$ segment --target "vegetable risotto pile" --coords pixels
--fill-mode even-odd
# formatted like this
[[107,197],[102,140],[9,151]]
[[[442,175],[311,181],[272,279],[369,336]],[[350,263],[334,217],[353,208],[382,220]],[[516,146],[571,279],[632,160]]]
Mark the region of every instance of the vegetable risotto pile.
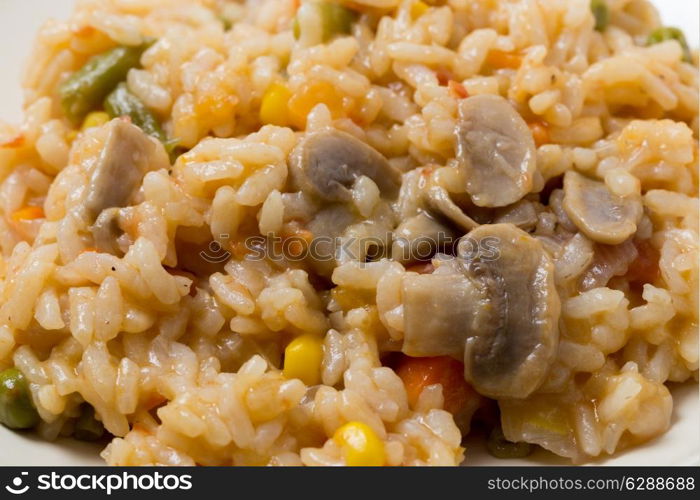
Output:
[[0,125],[0,421],[7,427],[104,442],[103,458],[112,465],[456,465],[471,458],[461,441],[470,432],[484,435],[490,452],[499,457],[524,457],[539,446],[579,463],[647,441],[669,429],[673,404],[667,383],[698,380],[698,57],[677,29],[663,26],[647,0],[301,0],[80,0],[69,22],[50,22],[40,32],[25,75],[25,118],[20,126]]

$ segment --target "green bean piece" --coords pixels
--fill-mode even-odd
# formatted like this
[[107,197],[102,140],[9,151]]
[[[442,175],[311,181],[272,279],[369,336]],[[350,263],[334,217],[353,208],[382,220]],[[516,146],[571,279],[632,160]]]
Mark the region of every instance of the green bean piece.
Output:
[[691,52],[684,34],[683,31],[675,27],[662,27],[653,31],[649,36],[647,41],[647,45],[651,45],[670,40],[676,40],[681,46],[683,54],[682,60],[690,64],[692,60]]
[[152,136],[165,143],[167,138],[158,121],[152,112],[144,105],[142,101],[128,90],[125,83],[120,83],[107,97],[104,102],[104,109],[112,118],[128,116],[131,120],[133,124],[138,126],[147,134]]
[[94,408],[87,403],[82,405],[80,415],[76,421],[73,433],[73,437],[78,440],[85,441],[98,441],[104,434],[104,427],[102,423],[95,418]]
[[223,29],[225,32],[230,30],[232,28],[233,24],[228,18],[222,15],[218,15],[217,17],[220,22],[222,23]]
[[528,456],[535,450],[531,444],[523,442],[514,443],[506,440],[500,426],[496,426],[491,432],[487,441],[487,451],[493,456],[500,459],[517,458],[523,458]]
[[[326,1],[318,1],[310,4],[316,10],[321,22],[322,32],[322,41],[326,42],[338,35],[343,34],[349,34],[357,16],[356,12],[338,4]],[[293,33],[296,39],[300,39],[301,33],[300,24],[296,16],[293,23]]]
[[34,427],[39,421],[39,416],[31,397],[28,384],[23,374],[16,368],[10,368],[0,372],[0,423],[11,429],[26,429]]
[[610,19],[610,12],[607,4],[605,0],[591,0],[590,7],[595,19],[595,30],[602,32],[606,29],[609,23]]
[[130,69],[139,65],[141,54],[150,45],[146,43],[139,46],[119,46],[90,58],[85,65],[69,77],[59,88],[59,94],[63,111],[72,123],[79,125],[88,112],[99,109],[104,99],[120,82],[124,81]]

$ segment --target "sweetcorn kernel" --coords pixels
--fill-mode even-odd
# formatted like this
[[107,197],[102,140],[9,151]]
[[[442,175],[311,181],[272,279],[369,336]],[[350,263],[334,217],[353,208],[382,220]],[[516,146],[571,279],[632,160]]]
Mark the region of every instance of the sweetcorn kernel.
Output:
[[321,339],[311,335],[307,334],[296,338],[286,347],[283,372],[286,377],[291,379],[296,378],[301,380],[308,386],[315,385],[320,382],[321,365],[323,360],[323,345]]
[[370,427],[362,422],[352,421],[337,429],[332,439],[342,448],[347,466],[382,466],[386,464],[386,453],[384,444]]

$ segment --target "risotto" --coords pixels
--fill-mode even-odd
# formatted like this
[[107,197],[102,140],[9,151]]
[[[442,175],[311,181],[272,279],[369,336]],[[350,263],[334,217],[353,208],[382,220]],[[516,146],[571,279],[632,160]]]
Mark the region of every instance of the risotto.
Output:
[[470,433],[482,433],[495,457],[524,457],[538,446],[578,463],[623,450],[666,432],[674,406],[668,383],[698,381],[698,56],[676,28],[664,27],[648,0],[79,0],[69,22],[49,22],[39,33],[24,79],[24,121],[18,126],[0,123],[0,420],[13,429],[33,429],[48,440],[63,436],[104,442],[103,460],[112,465],[455,465],[471,460],[462,440]]

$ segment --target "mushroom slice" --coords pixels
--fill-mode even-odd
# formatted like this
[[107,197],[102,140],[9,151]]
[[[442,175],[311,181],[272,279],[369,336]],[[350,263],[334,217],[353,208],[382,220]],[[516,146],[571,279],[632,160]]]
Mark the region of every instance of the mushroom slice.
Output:
[[553,263],[539,241],[511,224],[482,225],[467,236],[480,250],[470,259],[464,260],[464,272],[482,294],[480,300],[472,306],[474,315],[470,323],[464,350],[465,378],[481,394],[494,398],[525,398],[542,383],[555,355],[558,343],[558,322],[560,311],[560,301],[555,287]]
[[330,276],[335,268],[339,239],[348,226],[357,222],[357,218],[345,204],[332,204],[320,210],[308,223],[307,228],[313,235],[313,243],[309,250],[310,263],[317,273],[324,276]]
[[437,251],[453,242],[457,236],[453,230],[425,212],[421,212],[406,220],[399,225],[394,232],[391,255],[394,260],[404,263],[409,263],[419,260],[425,260],[431,257]]
[[473,285],[468,278],[460,274],[425,274],[407,273],[402,280],[402,292],[404,311],[404,339],[402,350],[406,355],[419,357],[449,355],[462,358],[466,338],[473,315],[472,303],[479,299],[479,292]]
[[464,358],[465,378],[480,394],[494,398],[525,398],[540,386],[555,356],[558,342],[559,298],[555,289],[553,263],[539,241],[511,224],[482,225],[459,241],[459,255],[454,263],[444,267],[448,272],[443,274],[443,265],[430,275],[405,274],[402,283],[402,297],[404,309],[404,342],[402,350],[412,356],[450,355]]
[[384,197],[393,198],[397,195],[401,181],[400,173],[390,165],[387,159],[375,149],[347,133],[337,130],[330,129],[310,134],[293,150],[290,156],[290,172],[294,186],[305,192],[312,193],[322,200],[328,202],[352,202],[351,188],[358,177],[367,176],[375,182]]
[[460,167],[464,170],[467,181],[466,188],[475,205],[485,207],[501,207],[515,203],[532,190],[534,176],[536,172],[536,149],[532,135],[526,123],[520,115],[504,97],[491,95],[478,95],[461,101],[459,109],[459,120],[456,130],[456,154]]
[[167,155],[161,144],[147,135],[139,128],[122,119],[115,119],[106,125],[109,129],[104,146],[97,160],[89,181],[85,203],[85,207],[88,217],[91,222],[104,210],[108,208],[126,206],[134,192],[139,188],[144,176],[148,171],[167,166]]
[[461,208],[453,201],[445,188],[438,185],[431,185],[424,193],[424,199],[429,211],[446,218],[464,231],[469,231],[479,226],[479,224],[463,212]]
[[510,223],[526,231],[531,231],[536,227],[538,220],[538,214],[533,202],[526,200],[521,200],[513,205],[496,210],[495,216],[493,222],[496,223]]
[[109,208],[102,211],[90,229],[93,236],[95,247],[102,252],[110,253],[116,255],[120,255],[121,251],[119,248],[117,240],[121,236],[122,232],[119,226],[119,208]]
[[563,207],[570,219],[586,236],[597,242],[610,245],[622,243],[635,233],[639,222],[643,214],[643,209],[640,195],[623,198],[614,194],[607,187],[604,182],[590,179],[574,171],[568,171],[564,178],[564,194]]

